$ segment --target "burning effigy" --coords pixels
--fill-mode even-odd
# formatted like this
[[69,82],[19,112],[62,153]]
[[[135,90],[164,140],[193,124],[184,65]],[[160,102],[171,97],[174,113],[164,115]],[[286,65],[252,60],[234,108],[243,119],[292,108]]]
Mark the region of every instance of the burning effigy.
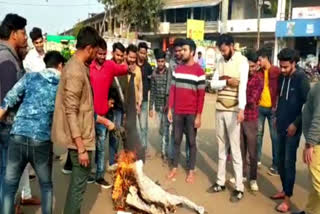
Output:
[[200,214],[206,213],[204,207],[198,205],[185,197],[174,195],[165,191],[163,188],[154,182],[147,176],[143,173],[143,162],[140,160],[136,161],[134,153],[122,151],[118,158],[118,167],[114,174],[114,184],[112,193],[112,197],[114,204],[116,210],[124,211],[130,208],[136,209],[144,213],[157,214],[166,214],[175,212],[178,206],[182,205],[194,210]]

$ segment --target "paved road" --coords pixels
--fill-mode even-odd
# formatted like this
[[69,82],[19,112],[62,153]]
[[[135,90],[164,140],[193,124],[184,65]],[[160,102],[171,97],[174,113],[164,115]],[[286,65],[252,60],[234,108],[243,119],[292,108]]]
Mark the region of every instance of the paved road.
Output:
[[[165,177],[170,169],[163,165],[159,157],[160,145],[158,136],[153,121],[150,125],[150,142],[152,146],[151,150],[154,155],[152,159],[147,161],[145,168],[145,172],[155,181],[159,181],[162,186],[170,192],[180,194],[188,197],[197,203],[204,206],[209,214],[220,213],[234,214],[245,213],[250,213],[269,214],[276,213],[274,209],[278,202],[272,201],[268,198],[280,188],[280,177],[272,177],[267,174],[267,168],[271,163],[270,152],[271,154],[271,146],[268,129],[264,138],[263,157],[262,161],[263,165],[259,170],[258,181],[260,188],[260,192],[256,193],[250,193],[247,188],[245,194],[245,198],[240,203],[234,204],[229,202],[230,193],[232,186],[230,185],[230,191],[226,191],[218,194],[210,194],[206,193],[206,189],[215,181],[217,169],[217,146],[215,138],[215,120],[214,116],[215,106],[215,96],[208,94],[206,98],[202,127],[199,132],[198,139],[197,173],[196,182],[193,186],[185,183],[185,171],[183,170],[185,159],[181,160],[182,164],[176,182],[168,182]],[[82,214],[109,214],[116,213],[113,209],[110,190],[103,190],[95,184],[88,185],[82,209]],[[60,171],[62,162],[56,161],[54,165],[54,214],[61,214],[66,201],[66,193],[69,181],[69,176],[63,175]],[[298,156],[297,171],[297,179],[293,198],[294,210],[303,208],[306,202],[308,185],[308,173],[301,160],[301,153],[302,147],[301,145]],[[25,214],[41,213],[40,208],[36,207],[23,208]],[[38,182],[32,182],[33,194],[40,196]],[[184,208],[179,208],[176,214],[188,214],[193,212]],[[228,176],[231,177],[232,168],[229,163],[228,167],[229,171]],[[111,180],[108,173],[106,179]]]

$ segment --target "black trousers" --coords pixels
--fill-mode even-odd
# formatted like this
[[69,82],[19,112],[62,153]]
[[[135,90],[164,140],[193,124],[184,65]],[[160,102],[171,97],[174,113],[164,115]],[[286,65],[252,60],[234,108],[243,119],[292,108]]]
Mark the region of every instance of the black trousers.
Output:
[[196,115],[184,114],[177,114],[175,113],[173,117],[174,140],[174,152],[173,167],[177,168],[180,158],[180,150],[181,142],[183,137],[183,133],[185,133],[187,138],[188,144],[190,151],[190,159],[188,163],[189,167],[188,165],[189,170],[193,170],[195,169],[196,157],[197,149],[196,140],[197,130],[194,126]]

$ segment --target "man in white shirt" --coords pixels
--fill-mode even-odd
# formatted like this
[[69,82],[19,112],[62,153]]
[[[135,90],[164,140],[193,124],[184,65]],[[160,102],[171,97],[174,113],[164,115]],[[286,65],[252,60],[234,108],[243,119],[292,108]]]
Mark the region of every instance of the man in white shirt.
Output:
[[44,45],[44,40],[42,34],[42,32],[40,28],[34,27],[36,28],[33,28],[29,35],[31,39],[34,46],[34,48],[29,51],[24,61],[23,60],[23,65],[26,72],[39,72],[45,69],[45,64],[43,60],[44,56],[45,56]]
[[228,149],[231,148],[232,160],[235,176],[235,189],[230,198],[231,202],[239,202],[243,197],[244,188],[243,181],[243,176],[242,159],[240,145],[240,124],[244,119],[244,111],[246,104],[246,90],[248,78],[249,66],[247,59],[239,52],[236,52],[234,48],[234,41],[231,35],[224,34],[219,37],[217,44],[222,55],[221,59],[218,61],[217,70],[214,75],[210,86],[218,91],[216,107],[216,128],[219,158],[218,167],[217,180],[215,184],[207,190],[209,193],[216,193],[225,190],[226,174],[226,164]]

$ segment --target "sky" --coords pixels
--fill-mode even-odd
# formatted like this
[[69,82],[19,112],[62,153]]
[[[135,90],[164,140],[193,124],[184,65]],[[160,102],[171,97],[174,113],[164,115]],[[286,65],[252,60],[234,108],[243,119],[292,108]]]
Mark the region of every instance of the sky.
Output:
[[99,0],[0,0],[0,21],[4,18],[6,14],[11,13],[15,13],[22,16],[27,19],[27,26],[26,28],[28,33],[34,27],[40,27],[43,31],[43,33],[54,34],[62,33],[62,32],[71,28],[80,20],[83,20],[87,18],[89,13],[98,13],[104,11],[104,6],[97,1]]

